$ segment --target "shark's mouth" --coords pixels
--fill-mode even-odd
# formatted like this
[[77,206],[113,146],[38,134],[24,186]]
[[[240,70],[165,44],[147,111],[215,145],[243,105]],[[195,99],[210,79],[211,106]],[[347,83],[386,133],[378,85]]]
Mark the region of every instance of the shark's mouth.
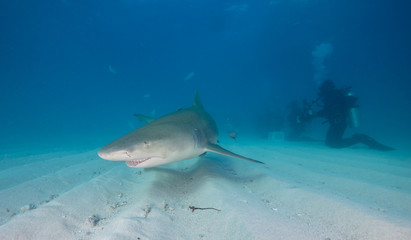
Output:
[[151,159],[151,157],[146,158],[137,160],[130,161],[126,161],[126,165],[130,167],[135,167],[142,163]]

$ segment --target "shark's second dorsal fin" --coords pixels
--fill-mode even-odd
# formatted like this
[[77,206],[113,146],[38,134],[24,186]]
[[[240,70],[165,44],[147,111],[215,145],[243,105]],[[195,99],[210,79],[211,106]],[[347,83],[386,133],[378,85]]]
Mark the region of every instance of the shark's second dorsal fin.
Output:
[[155,118],[154,118],[140,114],[132,114],[140,120],[138,121],[140,121],[144,122],[149,123],[155,120]]
[[193,104],[194,107],[203,108],[203,105],[199,96],[198,89],[195,94],[195,98]]

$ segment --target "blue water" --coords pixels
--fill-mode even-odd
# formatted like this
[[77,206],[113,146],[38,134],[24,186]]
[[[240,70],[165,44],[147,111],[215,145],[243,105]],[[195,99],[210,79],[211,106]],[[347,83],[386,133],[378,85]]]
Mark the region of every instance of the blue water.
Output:
[[283,114],[289,101],[315,98],[319,82],[328,78],[333,79],[338,86],[352,86],[360,105],[361,131],[376,137],[382,141],[400,145],[411,136],[410,86],[411,74],[411,35],[410,2],[404,0],[390,1],[366,0],[362,1],[292,0],[241,1],[213,0],[202,1],[130,0],[109,1],[73,0],[50,0],[28,1],[15,0],[0,2],[0,144],[1,148],[31,148],[70,147],[97,148],[141,125],[132,115],[137,112],[157,117],[190,105],[198,88],[205,107],[216,120],[223,135],[234,125],[237,131],[246,136],[260,137],[262,132],[269,130],[268,116],[273,112]]

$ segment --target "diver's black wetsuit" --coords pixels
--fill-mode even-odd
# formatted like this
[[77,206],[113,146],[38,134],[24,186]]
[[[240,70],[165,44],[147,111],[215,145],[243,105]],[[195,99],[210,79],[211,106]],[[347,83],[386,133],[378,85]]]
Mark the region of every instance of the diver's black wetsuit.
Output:
[[313,115],[313,117],[322,117],[326,118],[330,128],[328,129],[325,142],[327,146],[334,148],[344,148],[360,143],[367,145],[371,148],[384,151],[393,150],[394,149],[379,143],[369,136],[362,134],[355,134],[349,138],[343,138],[344,133],[348,125],[348,121],[351,108],[357,107],[357,98],[349,94],[349,88],[336,89],[331,81],[327,80],[320,86],[319,93],[319,100],[323,103],[323,107],[320,111]]

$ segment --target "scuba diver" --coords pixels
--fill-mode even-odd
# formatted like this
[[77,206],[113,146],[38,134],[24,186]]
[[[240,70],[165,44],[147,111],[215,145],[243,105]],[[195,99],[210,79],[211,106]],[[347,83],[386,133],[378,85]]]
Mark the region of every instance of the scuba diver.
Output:
[[320,85],[317,99],[312,102],[314,104],[321,100],[323,108],[317,112],[312,114],[309,118],[314,118],[319,117],[326,118],[329,125],[327,132],[325,143],[328,146],[334,148],[345,148],[360,143],[367,145],[372,149],[383,151],[389,151],[394,149],[378,142],[372,138],[364,134],[355,134],[351,137],[347,138],[343,138],[343,135],[348,125],[354,126],[359,124],[354,111],[358,108],[357,102],[357,98],[350,93],[351,87],[337,89],[331,80],[326,80]]

